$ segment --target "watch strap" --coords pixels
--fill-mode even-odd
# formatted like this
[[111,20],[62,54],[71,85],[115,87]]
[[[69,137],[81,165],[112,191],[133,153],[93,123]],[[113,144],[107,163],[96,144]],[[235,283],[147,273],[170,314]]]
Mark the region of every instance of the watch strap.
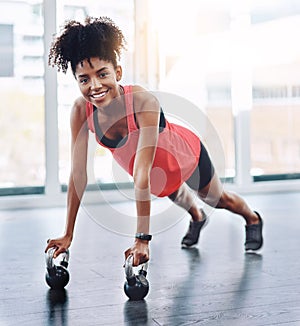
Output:
[[152,235],[143,233],[136,233],[135,236],[135,238],[143,240],[150,241],[152,239]]

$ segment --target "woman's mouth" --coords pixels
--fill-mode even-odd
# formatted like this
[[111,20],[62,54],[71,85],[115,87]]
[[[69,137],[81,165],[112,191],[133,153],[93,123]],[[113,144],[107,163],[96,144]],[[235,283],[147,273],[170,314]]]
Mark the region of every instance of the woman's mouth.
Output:
[[103,98],[108,92],[110,90],[105,90],[107,91],[104,91],[97,93],[91,95],[92,98],[97,99]]

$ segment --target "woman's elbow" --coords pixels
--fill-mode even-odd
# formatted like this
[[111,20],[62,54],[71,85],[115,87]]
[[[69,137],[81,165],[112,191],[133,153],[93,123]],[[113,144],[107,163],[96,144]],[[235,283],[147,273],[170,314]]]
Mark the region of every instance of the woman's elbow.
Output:
[[151,199],[150,180],[148,173],[138,173],[134,175],[134,180],[135,196],[137,201],[143,201],[141,202],[148,201]]
[[74,169],[71,173],[70,179],[76,184],[86,185],[87,183],[87,172],[85,171],[74,171]]
[[136,171],[133,176],[134,185],[136,189],[146,189],[150,187],[150,177],[148,172],[147,171],[143,171],[139,170],[140,171]]

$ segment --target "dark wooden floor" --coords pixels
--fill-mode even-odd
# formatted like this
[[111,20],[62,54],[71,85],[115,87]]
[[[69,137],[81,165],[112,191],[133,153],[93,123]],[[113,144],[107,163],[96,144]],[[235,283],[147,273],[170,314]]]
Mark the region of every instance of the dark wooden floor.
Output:
[[[78,218],[75,237],[71,248],[70,267],[71,279],[64,292],[59,295],[49,289],[44,280],[45,266],[43,249],[47,238],[60,235],[64,227],[65,209],[61,208],[28,210],[0,211],[0,230],[1,234],[0,249],[0,325],[10,326],[19,325],[25,326],[46,325],[168,325],[300,325],[300,219],[300,193],[261,195],[245,197],[253,208],[261,212],[265,222],[265,245],[259,254],[245,254],[243,249],[244,235],[244,225],[241,219],[224,211],[216,211],[211,215],[209,224],[202,234],[199,246],[192,250],[184,250],[180,248],[180,242],[188,224],[188,217],[184,216],[172,227],[162,232],[158,228],[151,244],[151,260],[149,266],[148,277],[150,284],[150,292],[143,302],[129,302],[123,291],[124,273],[122,266],[124,250],[131,245],[131,238],[118,234],[100,226],[98,221],[90,217],[86,210],[82,209]],[[173,215],[175,221],[184,214],[180,208],[171,206],[166,210],[166,199],[154,201],[155,210],[164,209],[160,217],[166,219]],[[101,205],[97,207],[100,216],[117,216],[119,211],[131,209],[132,203],[120,203],[114,208],[108,205]]]

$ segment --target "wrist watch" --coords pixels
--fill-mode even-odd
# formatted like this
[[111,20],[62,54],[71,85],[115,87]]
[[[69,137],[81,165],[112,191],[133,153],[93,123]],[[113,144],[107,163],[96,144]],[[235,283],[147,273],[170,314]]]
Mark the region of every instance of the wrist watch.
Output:
[[150,241],[152,239],[152,235],[143,233],[136,233],[135,236],[135,238],[139,239],[144,240]]

